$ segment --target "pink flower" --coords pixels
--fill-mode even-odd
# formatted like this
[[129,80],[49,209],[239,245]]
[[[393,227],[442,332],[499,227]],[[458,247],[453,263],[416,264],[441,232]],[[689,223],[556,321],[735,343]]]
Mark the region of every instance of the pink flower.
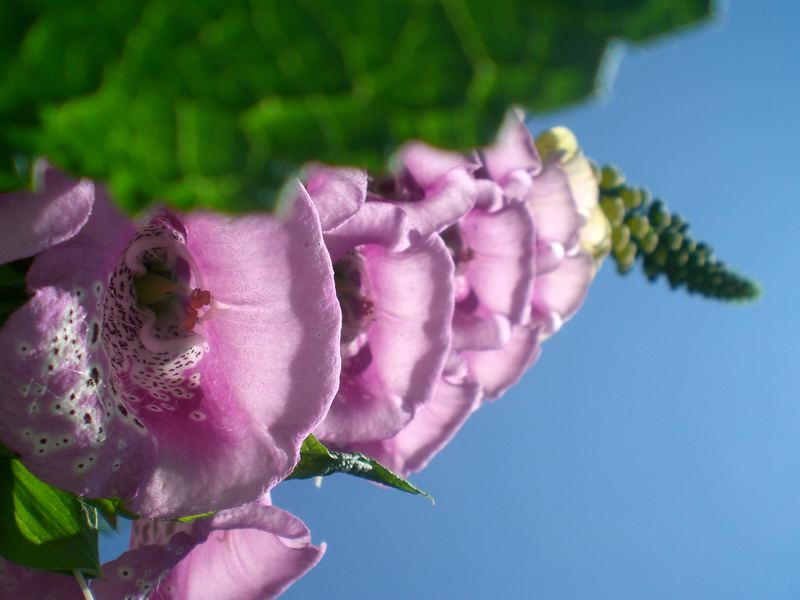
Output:
[[[505,197],[497,183],[478,178],[476,204],[455,223],[446,228],[440,233],[454,260],[456,297],[452,323],[453,339],[447,363],[430,401],[418,409],[412,421],[392,438],[358,444],[357,449],[375,458],[402,475],[421,470],[438,451],[444,447],[487,396],[496,396],[517,380],[538,349],[535,338],[518,351],[519,343],[512,337],[518,329],[514,326],[528,319],[534,273],[535,244],[533,222],[527,208],[522,202]],[[419,203],[420,213],[427,207],[424,200]]]
[[482,157],[488,176],[502,187],[505,195],[524,201],[532,215],[536,232],[536,279],[532,298],[533,320],[541,326],[543,336],[551,335],[576,312],[582,303],[594,273],[592,257],[580,249],[580,232],[585,219],[582,209],[592,202],[585,193],[597,195],[596,187],[587,186],[583,171],[577,161],[572,164],[573,177],[560,161],[563,156],[554,151],[543,163],[527,128],[519,115],[512,113],[506,120],[495,144],[483,152]]
[[[358,449],[404,475],[421,469],[442,449],[483,401],[498,398],[523,375],[539,356],[541,339],[553,333],[579,308],[595,270],[591,255],[581,248],[583,223],[597,203],[597,185],[588,162],[576,149],[568,155],[563,152],[564,136],[559,136],[557,147],[543,163],[530,134],[520,119],[513,115],[505,123],[495,144],[481,152],[482,166],[475,172],[477,195],[475,207],[441,233],[454,258],[456,278],[456,304],[453,321],[453,344],[446,368],[431,400],[417,411],[412,421],[392,438],[357,445]],[[428,207],[423,199],[415,205],[420,213]]]
[[441,239],[436,236],[423,236],[411,229],[410,218],[400,203],[380,201],[374,198],[366,201],[366,175],[362,173],[359,186],[347,186],[342,181],[353,181],[353,171],[317,167],[307,176],[312,198],[321,212],[322,222],[329,222],[331,213],[327,207],[355,207],[349,217],[332,222],[324,237],[333,262],[338,297],[343,317],[341,341],[342,367],[339,390],[327,416],[315,433],[320,438],[338,448],[350,447],[356,442],[384,439],[393,435],[409,421],[416,410],[428,400],[439,377],[450,345],[450,324],[453,308],[453,264]]
[[[152,600],[264,600],[276,597],[320,561],[326,546],[312,546],[308,530],[298,518],[267,504],[248,505],[220,512],[211,518],[187,524],[140,520],[135,523],[132,532],[131,549],[102,567],[103,578],[92,581],[90,587],[96,600],[116,600],[148,597]],[[76,581],[68,576],[26,569],[0,558],[0,590],[10,597],[67,600],[81,600],[83,596]]]
[[[264,215],[230,217],[201,213],[180,216],[160,210],[138,227],[120,216],[99,187],[81,181],[82,194],[94,194],[90,217],[73,237],[37,255],[27,277],[33,298],[10,317],[0,332],[0,441],[15,452],[38,477],[56,486],[90,497],[121,497],[132,512],[159,517],[195,514],[236,506],[257,498],[293,470],[302,440],[324,416],[338,384],[340,315],[328,255],[323,245],[319,219],[305,191],[301,189],[287,219]],[[3,220],[3,235],[14,226]]]

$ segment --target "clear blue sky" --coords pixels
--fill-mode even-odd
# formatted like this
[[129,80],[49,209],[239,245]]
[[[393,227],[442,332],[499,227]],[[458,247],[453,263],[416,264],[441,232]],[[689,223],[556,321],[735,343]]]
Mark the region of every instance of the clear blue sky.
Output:
[[766,293],[758,304],[734,308],[669,291],[663,281],[651,286],[638,272],[621,279],[610,264],[601,271],[580,314],[544,347],[542,358],[512,392],[474,416],[457,438],[414,482],[436,495],[437,504],[341,476],[327,478],[319,491],[309,482],[288,482],[274,492],[275,503],[305,519],[316,540],[330,545],[322,563],[286,594],[289,599],[526,598],[553,600],[800,599],[800,321],[800,250],[800,157],[796,151],[800,127],[800,47],[797,30],[800,2],[737,0],[715,24],[624,54],[611,95],[575,109],[535,119],[536,129],[563,123],[574,130],[591,157],[622,166],[631,182],[645,185],[688,218],[696,237],[710,242],[721,259],[760,280]]

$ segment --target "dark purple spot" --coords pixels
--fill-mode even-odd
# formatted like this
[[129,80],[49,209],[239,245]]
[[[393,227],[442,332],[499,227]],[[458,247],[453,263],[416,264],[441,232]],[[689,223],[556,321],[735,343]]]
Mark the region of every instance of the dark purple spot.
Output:
[[92,418],[90,414],[89,413],[85,413],[83,416],[83,421],[85,424],[89,424],[92,422]]

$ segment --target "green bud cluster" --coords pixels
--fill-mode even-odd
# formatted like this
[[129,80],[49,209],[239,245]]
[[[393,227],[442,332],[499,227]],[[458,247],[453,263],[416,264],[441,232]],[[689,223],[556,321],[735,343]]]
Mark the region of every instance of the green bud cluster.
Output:
[[731,271],[720,261],[715,258],[710,247],[691,238],[688,224],[677,214],[671,214],[663,200],[653,200],[647,189],[628,186],[622,172],[614,166],[605,166],[600,171],[600,205],[612,228],[612,255],[619,273],[625,274],[632,270],[639,258],[645,274],[651,282],[664,275],[673,290],[683,286],[691,293],[697,293],[707,297],[727,301],[752,301],[759,297],[760,290],[757,284]]

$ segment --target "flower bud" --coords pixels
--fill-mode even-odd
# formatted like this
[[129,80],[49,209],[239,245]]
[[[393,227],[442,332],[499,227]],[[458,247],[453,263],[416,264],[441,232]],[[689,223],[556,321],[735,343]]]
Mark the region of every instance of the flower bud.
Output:
[[661,200],[656,200],[651,204],[649,212],[649,217],[652,227],[659,233],[671,225],[671,217],[664,204]]
[[601,207],[612,227],[621,225],[625,216],[625,207],[621,198],[617,196],[604,196],[600,202]]
[[631,238],[631,233],[629,228],[625,225],[621,225],[612,229],[612,242],[613,248],[620,248],[626,246],[629,242]]
[[616,189],[625,184],[624,174],[616,166],[607,165],[602,168],[601,173],[600,185],[603,190],[611,191]]
[[630,229],[632,236],[638,239],[642,239],[650,230],[650,226],[648,218],[642,215],[633,215],[625,218],[625,223]]

